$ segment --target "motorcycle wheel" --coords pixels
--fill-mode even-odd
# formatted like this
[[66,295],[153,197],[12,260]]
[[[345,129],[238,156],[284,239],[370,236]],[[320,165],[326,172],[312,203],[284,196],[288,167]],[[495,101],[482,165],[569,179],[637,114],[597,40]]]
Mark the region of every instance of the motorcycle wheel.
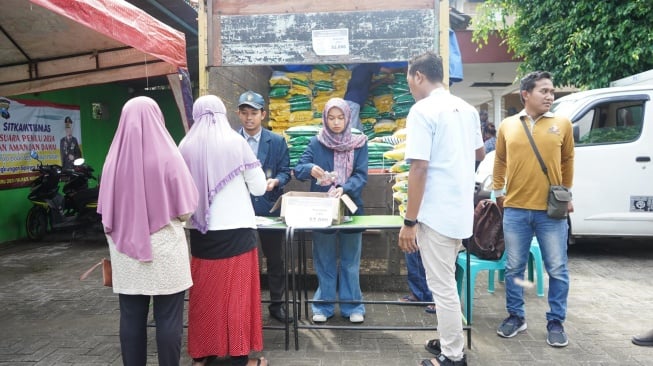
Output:
[[46,233],[47,229],[47,214],[45,210],[40,207],[34,206],[29,210],[26,221],[26,230],[28,238],[31,240],[39,241],[42,240]]

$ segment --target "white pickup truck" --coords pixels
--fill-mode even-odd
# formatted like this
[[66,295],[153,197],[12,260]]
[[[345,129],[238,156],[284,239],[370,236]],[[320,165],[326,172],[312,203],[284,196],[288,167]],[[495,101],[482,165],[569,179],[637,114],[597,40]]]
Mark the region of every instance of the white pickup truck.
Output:
[[[572,189],[575,210],[570,216],[570,239],[581,237],[653,237],[653,84],[644,85],[606,88],[574,93],[561,98],[555,102],[551,109],[556,114],[569,117],[573,124],[575,145],[574,182]],[[476,199],[488,198],[491,190],[494,156],[493,152],[488,154],[479,166],[476,176]]]

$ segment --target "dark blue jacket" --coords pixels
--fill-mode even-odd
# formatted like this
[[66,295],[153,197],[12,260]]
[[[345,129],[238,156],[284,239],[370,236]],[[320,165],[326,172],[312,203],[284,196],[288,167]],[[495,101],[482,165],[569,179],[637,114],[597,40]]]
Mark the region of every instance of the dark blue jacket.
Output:
[[357,103],[362,107],[368,98],[370,86],[372,82],[373,74],[380,72],[381,64],[364,63],[356,66],[352,69],[351,77],[348,83],[346,93],[343,99]]
[[[257,157],[261,164],[267,179],[274,178],[279,180],[279,185],[271,191],[267,192],[262,196],[251,196],[253,207],[257,216],[279,216],[280,210],[271,213],[269,212],[277,200],[283,193],[284,186],[290,181],[289,152],[285,139],[283,137],[263,128],[262,131],[258,149]],[[241,127],[240,134],[244,133]]]
[[[316,179],[311,176],[311,170],[314,165],[317,165],[326,171],[332,172],[334,169],[334,151],[326,147],[319,142],[317,137],[313,137],[310,141],[308,146],[294,169],[294,174],[297,179],[304,181],[311,178],[311,192],[327,192],[330,187],[317,185]],[[362,191],[367,181],[368,175],[368,147],[366,143],[364,146],[354,150],[354,157],[353,170],[351,175],[342,186],[343,188],[343,193],[348,195],[359,208],[353,215],[364,215],[362,196]]]

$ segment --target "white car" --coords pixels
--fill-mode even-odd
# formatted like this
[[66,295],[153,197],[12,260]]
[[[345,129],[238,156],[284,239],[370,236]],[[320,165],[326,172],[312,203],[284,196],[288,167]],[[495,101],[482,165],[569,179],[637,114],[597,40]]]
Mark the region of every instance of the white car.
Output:
[[[552,112],[569,117],[573,124],[575,150],[573,195],[574,211],[569,218],[571,237],[596,237],[600,236],[621,237],[653,237],[653,135],[653,85],[645,86],[615,87],[574,93],[557,100],[552,107]],[[475,195],[476,199],[488,198],[492,187],[492,172],[495,152],[490,152],[477,169]]]

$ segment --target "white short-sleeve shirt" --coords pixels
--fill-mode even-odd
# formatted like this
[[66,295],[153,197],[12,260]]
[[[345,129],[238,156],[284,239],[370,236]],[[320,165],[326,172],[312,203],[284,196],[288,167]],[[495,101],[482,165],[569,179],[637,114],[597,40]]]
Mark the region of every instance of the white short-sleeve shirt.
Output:
[[407,133],[405,159],[428,160],[428,170],[424,193],[417,219],[443,235],[457,239],[463,239],[471,236],[473,223],[473,198],[475,179],[475,150],[483,146],[479,116],[477,110],[462,99],[452,95],[441,87],[432,91],[429,96],[415,103],[411,109],[407,118]]

